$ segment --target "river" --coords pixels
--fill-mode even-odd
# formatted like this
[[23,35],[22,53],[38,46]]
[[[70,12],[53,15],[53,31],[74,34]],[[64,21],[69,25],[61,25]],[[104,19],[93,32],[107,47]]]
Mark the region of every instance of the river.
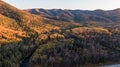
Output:
[[120,64],[112,64],[112,65],[100,66],[98,67],[120,67]]
[[35,47],[32,51],[22,62],[19,67],[30,67],[30,58],[31,58],[33,54],[36,50],[38,47],[39,46],[35,46]]
[[25,59],[20,66],[21,67],[30,67],[29,64],[29,59]]

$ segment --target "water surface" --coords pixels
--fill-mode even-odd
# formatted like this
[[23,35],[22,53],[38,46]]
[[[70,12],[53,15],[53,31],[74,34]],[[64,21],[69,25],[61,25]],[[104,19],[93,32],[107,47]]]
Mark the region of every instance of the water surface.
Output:
[[112,65],[100,66],[101,67],[120,67],[120,64],[112,64]]

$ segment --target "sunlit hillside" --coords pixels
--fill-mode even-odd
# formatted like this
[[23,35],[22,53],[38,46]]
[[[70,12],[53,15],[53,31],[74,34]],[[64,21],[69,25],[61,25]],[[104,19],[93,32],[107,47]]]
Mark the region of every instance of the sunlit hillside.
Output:
[[[120,62],[120,28],[119,17],[120,13],[119,10],[111,11],[106,12],[98,10],[90,12],[91,11],[69,10],[62,10],[58,9],[48,10],[48,11],[44,9],[40,10],[38,9],[34,9],[22,10],[8,4],[3,1],[0,1],[0,67],[80,67],[83,65],[89,65],[93,64],[94,65],[98,64],[102,64],[110,62]],[[111,14],[112,11],[114,15]],[[46,12],[41,12],[44,11]]]

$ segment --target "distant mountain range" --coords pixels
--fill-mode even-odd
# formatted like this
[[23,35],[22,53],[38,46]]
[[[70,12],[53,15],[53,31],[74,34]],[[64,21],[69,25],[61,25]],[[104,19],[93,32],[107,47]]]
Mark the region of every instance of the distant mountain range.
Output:
[[104,11],[106,10],[96,10],[92,11],[88,10],[69,10],[55,9],[28,9],[24,11],[26,11],[30,12],[30,13],[45,17],[52,19],[65,21],[78,22],[85,22],[90,21],[105,22],[111,22],[120,23],[120,9],[110,10]]

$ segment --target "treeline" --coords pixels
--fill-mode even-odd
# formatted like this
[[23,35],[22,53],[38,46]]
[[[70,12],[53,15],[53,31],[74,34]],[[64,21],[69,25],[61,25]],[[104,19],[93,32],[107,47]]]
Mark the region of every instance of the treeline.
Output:
[[19,67],[19,65],[23,60],[30,52],[33,47],[31,47],[28,45],[16,43],[12,43],[10,44],[1,46],[0,49],[0,67]]
[[60,66],[67,67],[77,67],[81,65],[83,65],[89,63],[94,64],[98,63],[102,63],[110,61],[119,61],[120,59],[120,32],[118,29],[117,31],[110,29],[95,27],[81,27],[79,28],[75,28],[71,30],[68,30],[64,32],[63,31],[65,38],[61,39],[60,38],[52,40],[52,41],[49,40],[46,44],[40,45],[40,46],[35,52],[31,59],[31,67],[62,67]]
[[30,37],[23,37],[21,41],[14,40],[14,42],[8,42],[10,41],[6,39],[4,43],[1,43],[0,48],[0,67],[19,67],[23,60],[31,54],[31,53],[37,45],[34,44],[34,40],[37,35],[33,34],[35,35],[30,35]]
[[98,63],[102,63],[110,61],[119,61],[120,57],[120,31],[116,29],[107,28],[99,27],[73,27],[75,28],[63,29],[57,29],[51,30],[47,32],[39,33],[35,32],[31,32],[32,34],[29,33],[30,38],[29,36],[28,38],[24,37],[23,36],[22,41],[18,42],[5,43],[0,46],[0,67],[19,67],[19,66],[26,57],[33,52],[34,48],[37,46],[38,48],[34,53],[30,60],[30,66],[33,67],[41,67],[39,66],[46,67],[62,67],[60,66],[67,67],[71,67],[75,66],[75,67],[89,63],[94,64]]

